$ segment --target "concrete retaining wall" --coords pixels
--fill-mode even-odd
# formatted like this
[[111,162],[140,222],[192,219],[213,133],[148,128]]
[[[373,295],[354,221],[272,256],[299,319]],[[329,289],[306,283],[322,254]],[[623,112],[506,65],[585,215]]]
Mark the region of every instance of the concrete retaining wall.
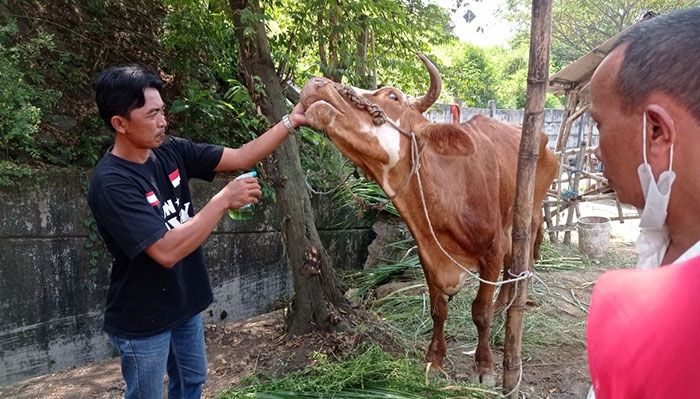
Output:
[[[477,114],[481,114],[493,117],[495,119],[515,124],[521,125],[524,117],[524,110],[500,109],[495,109],[492,115],[492,110],[488,108],[474,108],[468,107],[461,109],[460,116],[461,122],[465,122],[473,116]],[[543,119],[543,129],[549,138],[549,147],[553,149],[555,147],[557,138],[561,125],[564,110],[560,109],[545,109]],[[582,137],[583,141],[587,140],[588,128],[588,124],[592,122],[589,114],[585,113],[573,123],[570,135],[565,148],[575,148],[579,146],[579,137]],[[434,104],[425,114],[428,119],[434,122],[443,123],[447,123],[451,122],[450,104]],[[590,146],[598,146],[598,131],[595,125],[593,125],[592,143],[586,143]]]
[[[41,374],[57,371],[115,355],[100,327],[111,260],[98,236],[90,238],[91,230],[86,224],[90,215],[84,196],[85,178],[74,172],[56,172],[47,176],[43,183],[17,190],[0,191],[0,386]],[[203,247],[213,288],[215,301],[205,313],[207,322],[232,321],[254,316],[271,310],[290,297],[292,287],[290,274],[284,254],[279,211],[273,202],[267,201],[256,208],[254,220],[237,223],[225,217]],[[367,222],[356,221],[354,227],[343,229],[338,225],[354,216],[334,214],[325,198],[313,198],[317,226],[322,239],[337,269],[362,267],[367,254],[367,248],[374,234]],[[199,209],[226,181],[222,179],[210,184],[192,180],[193,203]]]

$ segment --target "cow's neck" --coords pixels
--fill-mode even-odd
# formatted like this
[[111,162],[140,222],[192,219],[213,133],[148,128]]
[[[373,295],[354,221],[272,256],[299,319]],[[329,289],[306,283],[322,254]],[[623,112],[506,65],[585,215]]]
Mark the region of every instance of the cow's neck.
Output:
[[415,178],[411,156],[412,149],[410,139],[401,142],[401,150],[398,157],[398,162],[391,164],[381,163],[365,165],[375,181],[379,184],[389,199],[393,200],[404,195],[408,191]]
[[420,168],[416,173],[411,157],[411,150],[409,146],[407,150],[403,151],[400,161],[387,173],[384,181],[380,184],[389,197],[414,235],[415,239],[419,239],[418,235],[424,235],[428,232],[428,228],[424,213],[418,182],[418,175],[420,175],[424,190],[426,187],[426,181],[430,179],[431,172],[428,165],[422,162]]

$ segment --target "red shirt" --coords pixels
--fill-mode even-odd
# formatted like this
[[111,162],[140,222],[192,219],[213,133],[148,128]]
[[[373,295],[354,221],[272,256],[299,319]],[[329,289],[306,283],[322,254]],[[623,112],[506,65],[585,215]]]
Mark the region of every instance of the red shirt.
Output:
[[643,399],[700,398],[700,256],[681,263],[650,270],[618,270],[605,273],[598,279],[593,293],[588,320],[587,335],[590,374],[597,399]]

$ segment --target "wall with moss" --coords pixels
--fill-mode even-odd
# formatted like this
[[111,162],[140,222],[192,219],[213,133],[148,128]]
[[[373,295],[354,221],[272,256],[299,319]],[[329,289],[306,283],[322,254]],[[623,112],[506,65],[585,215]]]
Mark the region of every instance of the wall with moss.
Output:
[[[113,352],[105,334],[101,331],[102,315],[111,260],[95,231],[84,196],[87,174],[68,171],[46,172],[42,179],[16,183],[16,188],[0,190],[0,327],[0,386],[41,374],[56,371],[112,356]],[[215,301],[204,314],[208,323],[239,320],[273,310],[289,298],[292,288],[291,277],[284,253],[279,210],[270,199],[257,207],[253,220],[236,223],[225,216],[203,247],[214,292]],[[343,214],[333,210],[326,197],[313,198],[316,221],[322,240],[338,269],[360,267],[365,261],[368,246],[374,234],[367,222],[356,221],[353,214]],[[192,180],[193,202],[198,209],[227,181],[219,179],[212,183]]]

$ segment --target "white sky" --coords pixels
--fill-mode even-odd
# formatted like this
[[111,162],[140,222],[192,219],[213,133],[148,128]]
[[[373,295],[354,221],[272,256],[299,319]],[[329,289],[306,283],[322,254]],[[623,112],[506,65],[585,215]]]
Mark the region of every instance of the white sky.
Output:
[[[470,42],[483,47],[497,45],[502,46],[506,46],[513,35],[511,26],[508,22],[497,15],[498,8],[505,6],[506,0],[483,0],[479,1],[468,1],[468,6],[459,8],[456,12],[452,14],[452,22],[455,27],[455,33],[461,40]],[[454,5],[454,0],[432,0],[433,2],[450,10]],[[471,10],[476,16],[470,23],[466,23],[463,17],[467,10]],[[478,27],[482,27],[483,31],[476,32]]]

